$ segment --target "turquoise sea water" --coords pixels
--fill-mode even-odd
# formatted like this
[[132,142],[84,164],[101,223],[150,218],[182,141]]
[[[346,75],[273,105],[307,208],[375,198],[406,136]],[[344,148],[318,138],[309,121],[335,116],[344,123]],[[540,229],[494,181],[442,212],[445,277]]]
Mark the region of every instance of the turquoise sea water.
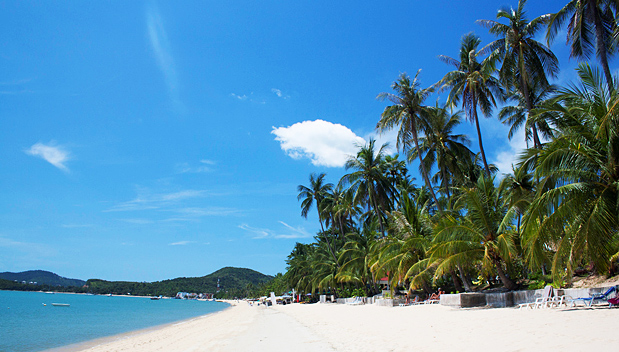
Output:
[[[128,297],[117,297],[65,294],[48,294],[40,292],[28,292],[0,291],[0,351],[5,352],[39,351],[154,326],[212,313],[228,307],[227,303],[169,299],[152,300],[148,298]],[[71,307],[54,307],[51,303],[68,303]]]

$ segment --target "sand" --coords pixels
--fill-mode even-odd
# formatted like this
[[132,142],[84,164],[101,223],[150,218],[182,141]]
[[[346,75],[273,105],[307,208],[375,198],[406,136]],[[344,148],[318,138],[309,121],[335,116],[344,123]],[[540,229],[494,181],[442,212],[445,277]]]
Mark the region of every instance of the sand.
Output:
[[153,330],[119,336],[83,351],[95,352],[112,351],[443,351],[451,350],[468,351],[492,350],[505,351],[530,351],[545,350],[568,351],[615,350],[619,344],[619,336],[616,332],[619,321],[619,309],[609,309],[605,307],[564,309],[519,310],[514,308],[492,309],[459,309],[436,305],[427,305],[404,307],[381,307],[373,305],[358,306],[329,304],[296,304],[274,307],[250,306],[243,301],[223,311]]

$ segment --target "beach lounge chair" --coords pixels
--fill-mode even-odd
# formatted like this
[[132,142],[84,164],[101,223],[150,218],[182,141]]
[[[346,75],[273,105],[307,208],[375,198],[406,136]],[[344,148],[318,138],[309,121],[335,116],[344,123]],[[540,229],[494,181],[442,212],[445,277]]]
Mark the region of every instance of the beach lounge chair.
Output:
[[365,304],[365,303],[361,297],[354,297],[353,301],[349,302],[347,302],[347,304],[352,305],[361,305]]
[[605,292],[601,294],[596,294],[589,297],[582,297],[569,300],[571,304],[572,302],[572,306],[575,306],[577,301],[582,301],[585,305],[586,306],[591,307],[595,301],[599,301],[608,300],[609,297],[608,297],[611,293],[616,292],[616,287],[614,286],[612,287],[611,287]]
[[553,287],[550,285],[545,286],[541,297],[538,297],[534,302],[524,303],[519,305],[519,309],[525,308],[541,308],[550,307],[553,301]]

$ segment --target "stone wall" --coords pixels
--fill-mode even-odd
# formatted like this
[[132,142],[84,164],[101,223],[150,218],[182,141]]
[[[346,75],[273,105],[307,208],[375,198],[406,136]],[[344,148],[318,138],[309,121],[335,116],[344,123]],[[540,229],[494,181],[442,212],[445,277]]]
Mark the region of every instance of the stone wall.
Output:
[[493,308],[502,308],[514,306],[514,301],[513,292],[500,292],[496,293],[486,293],[485,295],[486,301],[486,305]]

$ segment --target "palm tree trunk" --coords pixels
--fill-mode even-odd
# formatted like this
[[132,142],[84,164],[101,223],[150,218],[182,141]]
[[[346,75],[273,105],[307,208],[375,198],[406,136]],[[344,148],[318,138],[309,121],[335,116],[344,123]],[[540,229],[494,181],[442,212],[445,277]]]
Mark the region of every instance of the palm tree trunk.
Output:
[[455,289],[459,292],[463,292],[463,288],[461,284],[459,279],[454,270],[450,270],[450,275],[454,284]]
[[510,290],[515,290],[517,287],[516,283],[508,277],[505,273],[502,268],[501,262],[498,260],[493,260],[499,276],[502,282],[506,289]]
[[[525,79],[525,74],[521,73],[520,78],[521,89],[521,93],[525,100],[526,109],[527,113],[527,119],[529,119],[531,110],[533,109],[529,93],[528,85]],[[534,122],[531,127],[533,136],[534,146],[535,148],[540,149],[541,147],[541,142],[538,134],[537,127]],[[521,72],[525,72],[526,72],[525,67],[521,67]]]
[[477,109],[476,102],[477,104],[477,100],[474,95],[473,98],[473,111],[476,128],[478,136],[479,145],[480,151],[486,172],[489,177],[491,174],[486,158],[485,153],[483,147],[482,137],[478,118]]
[[589,13],[593,20],[594,25],[596,34],[596,47],[602,67],[604,72],[608,87],[609,92],[613,92],[614,88],[612,75],[609,67],[607,54],[606,39],[604,35],[603,26],[600,18],[598,5],[596,0],[588,0],[588,5],[590,9]]
[[[340,266],[338,260],[334,253],[330,242],[328,238],[329,237],[325,235],[325,240],[330,253],[332,256],[339,270]],[[319,221],[321,228],[321,232],[324,236],[324,234],[325,233],[321,218],[320,213],[319,216]]]
[[435,193],[429,180],[426,168],[421,155],[418,139],[416,128],[413,124],[412,129],[412,134],[420,164],[424,180],[430,192],[438,210],[441,215],[443,215],[443,210],[439,203]]
[[470,279],[463,270],[460,265],[457,266],[460,276],[460,277],[464,286],[465,291],[468,292],[472,292],[472,283],[470,280]]

